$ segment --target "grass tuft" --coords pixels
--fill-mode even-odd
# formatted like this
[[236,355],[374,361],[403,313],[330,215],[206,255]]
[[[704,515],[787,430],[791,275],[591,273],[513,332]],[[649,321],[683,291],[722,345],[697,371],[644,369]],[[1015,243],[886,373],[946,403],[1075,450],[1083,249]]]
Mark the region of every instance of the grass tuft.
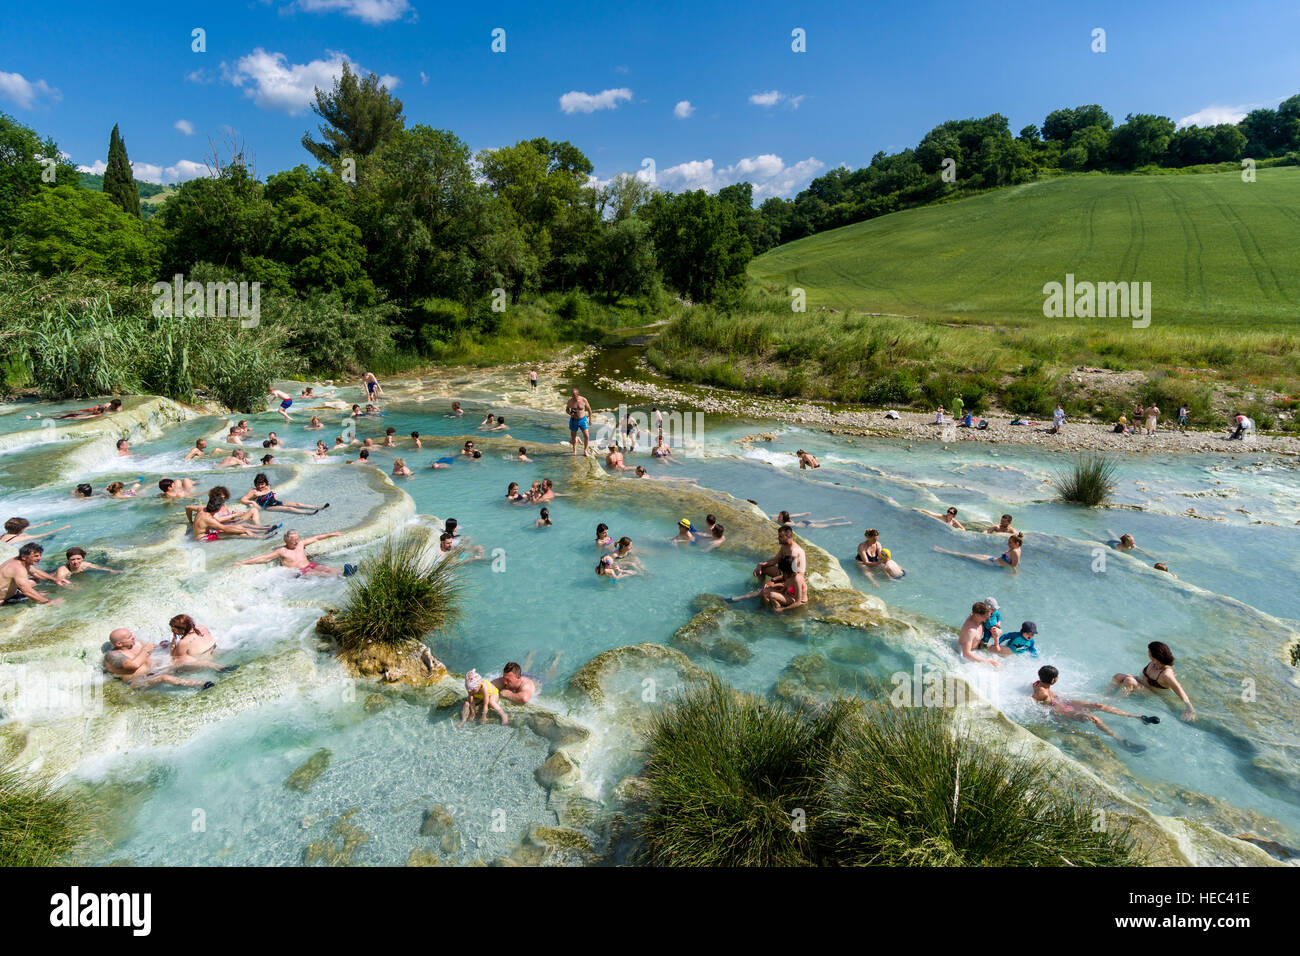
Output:
[[1115,484],[1116,463],[1105,455],[1085,454],[1077,457],[1069,469],[1059,472],[1051,479],[1060,501],[1096,508],[1108,502]]

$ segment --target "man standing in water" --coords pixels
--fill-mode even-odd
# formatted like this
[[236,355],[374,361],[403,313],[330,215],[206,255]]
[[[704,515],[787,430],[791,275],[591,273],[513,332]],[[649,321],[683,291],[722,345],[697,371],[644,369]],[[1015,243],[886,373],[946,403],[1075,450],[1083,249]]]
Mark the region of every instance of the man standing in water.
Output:
[[569,416],[569,426],[571,434],[571,447],[575,456],[577,454],[576,447],[577,436],[580,431],[583,439],[583,455],[587,455],[589,443],[589,420],[591,413],[591,407],[587,399],[581,396],[577,388],[572,388],[571,397],[565,407],[565,411]]
[[6,605],[16,603],[25,599],[46,605],[62,603],[62,598],[48,598],[37,591],[32,579],[53,581],[63,586],[69,582],[60,580],[37,567],[43,555],[43,547],[35,542],[28,542],[19,549],[18,556],[0,563],[0,603]]

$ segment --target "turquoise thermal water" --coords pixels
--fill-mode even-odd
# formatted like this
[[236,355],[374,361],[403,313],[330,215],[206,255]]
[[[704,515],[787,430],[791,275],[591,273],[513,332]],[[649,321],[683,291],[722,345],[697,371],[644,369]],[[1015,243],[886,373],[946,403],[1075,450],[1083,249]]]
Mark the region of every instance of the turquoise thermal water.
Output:
[[[467,400],[464,418],[448,419],[442,402],[393,402],[382,417],[345,420],[343,410],[319,410],[324,429],[304,430],[309,410],[296,400],[291,424],[274,413],[177,421],[155,438],[132,438],[132,458],[118,459],[108,439],[73,453],[36,435],[0,460],[4,513],[72,527],[45,539],[49,570],[74,543],[124,576],[81,575],[61,606],[0,609],[0,698],[9,730],[48,727],[50,741],[68,740],[64,726],[24,697],[20,682],[41,669],[95,661],[110,628],[125,624],[146,640],[160,640],[172,613],[190,613],[215,633],[224,660],[242,667],[208,692],[219,703],[176,728],[156,727],[141,700],[187,701],[192,690],[152,690],[84,714],[86,721],[109,721],[128,708],[113,733],[86,736],[69,768],[86,781],[147,784],[122,833],[98,859],[168,864],[299,863],[308,844],[345,838],[329,829],[340,814],[369,836],[350,859],[357,863],[402,863],[413,848],[434,845],[417,834],[423,810],[434,802],[451,808],[464,843],[446,856],[455,863],[502,854],[532,825],[556,822],[532,771],[545,757],[544,741],[517,725],[453,728],[447,715],[402,699],[373,714],[334,664],[316,655],[311,629],[322,608],[340,600],[346,586],[338,579],[302,579],[276,566],[230,567],[231,561],[270,549],[264,542],[226,541],[200,546],[186,538],[180,503],[152,499],[158,478],[187,476],[243,494],[263,469],[284,499],[331,507],[314,516],[274,516],[306,535],[367,525],[395,494],[365,466],[343,465],[356,446],[318,463],[309,451],[348,429],[381,444],[386,427],[396,428],[397,449],[377,448],[372,459],[386,475],[402,456],[416,475],[392,481],[413,504],[403,521],[457,521],[486,559],[465,565],[465,615],[453,634],[434,640],[434,652],[453,670],[495,675],[511,659],[541,682],[540,704],[566,711],[563,687],[577,668],[603,650],[644,641],[667,643],[692,616],[695,596],[749,591],[753,555],[673,546],[677,515],[631,485],[614,506],[566,498],[561,460],[569,435],[562,416],[502,406],[508,433],[477,431],[487,406]],[[1047,480],[1065,457],[1024,447],[903,442],[827,435],[771,422],[708,421],[708,431],[669,468],[636,454],[655,476],[696,477],[700,487],[819,518],[847,516],[848,526],[800,531],[838,559],[857,588],[875,593],[922,628],[914,646],[742,604],[724,629],[744,641],[753,655],[745,664],[700,659],[737,687],[769,695],[794,660],[814,661],[826,680],[850,693],[931,660],[971,677],[1011,717],[1096,771],[1144,807],[1300,843],[1300,775],[1294,771],[1300,693],[1282,648],[1300,626],[1300,485],[1294,460],[1136,455],[1121,460],[1116,508],[1090,510],[1054,503]],[[1150,640],[1168,642],[1200,720],[1183,724],[1170,694],[1113,702],[1128,710],[1161,716],[1159,727],[1106,717],[1116,730],[1147,746],[1140,756],[1112,746],[1091,729],[1054,722],[1026,696],[1037,667],[1049,662],[1061,670],[1060,692],[1096,698],[1116,672],[1138,673]],[[973,600],[998,599],[1007,625],[1036,621],[1040,658],[1014,657],[993,677],[958,659],[952,639]],[[1003,537],[957,532],[910,509],[951,506],[977,526],[1009,511],[1028,536],[1019,575],[934,552],[933,547],[998,555]],[[269,468],[214,469],[215,460],[181,461],[198,436],[221,448],[229,422],[248,417],[257,438],[244,444],[255,463],[268,430],[286,443]],[[616,582],[595,576],[597,522],[632,538],[648,573]],[[873,587],[851,558],[866,527],[875,527],[909,575]],[[505,502],[506,485],[556,479],[551,528],[533,527],[539,509]],[[287,775],[321,747],[334,755],[308,793],[285,789]],[[373,547],[322,543],[312,551],[326,565],[364,559]],[[604,791],[638,763],[628,751],[598,769]],[[145,479],[137,500],[107,500],[105,483]],[[1144,553],[1120,555],[1104,543],[1131,532]],[[456,456],[465,436],[490,448],[477,463]],[[823,468],[801,472],[791,452],[801,446],[820,458]],[[101,492],[88,502],[70,494],[80,480]],[[736,442],[756,430],[777,433],[774,442]],[[505,459],[518,444],[528,447],[532,464]],[[18,430],[17,410],[0,415],[0,429]],[[449,470],[427,467],[443,455],[457,458]],[[412,429],[425,438],[422,452],[411,447]],[[1152,569],[1164,560],[1179,578]]]

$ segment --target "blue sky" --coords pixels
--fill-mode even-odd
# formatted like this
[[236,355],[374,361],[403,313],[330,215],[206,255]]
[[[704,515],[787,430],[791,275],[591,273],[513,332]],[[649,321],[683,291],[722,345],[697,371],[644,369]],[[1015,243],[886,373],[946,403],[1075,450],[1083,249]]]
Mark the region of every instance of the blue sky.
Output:
[[[875,151],[898,151],[944,120],[1003,112],[1015,132],[1057,107],[1099,102],[1118,118],[1134,111],[1221,121],[1300,92],[1300,5],[1293,2],[967,2],[808,4],[762,0],[724,5],[672,2],[587,5],[543,3],[434,3],[429,0],[225,0],[206,3],[63,0],[55,22],[43,5],[7,3],[0,35],[0,108],[57,141],[79,166],[104,160],[111,126],[119,123],[139,178],[172,181],[203,173],[210,142],[234,130],[253,152],[260,177],[311,160],[298,141],[316,120],[308,108],[312,83],[327,85],[342,57],[393,80],[409,122],[453,130],[475,150],[538,136],[571,141],[592,158],[598,180],[641,169],[649,157],[664,188],[715,188],[739,180],[755,181],[757,196],[791,195],[828,167],[866,165]],[[794,28],[806,30],[807,53],[791,51]],[[505,29],[506,52],[491,52],[493,29]],[[206,30],[206,53],[191,50],[195,27]],[[1105,29],[1106,52],[1092,52],[1094,28]]]

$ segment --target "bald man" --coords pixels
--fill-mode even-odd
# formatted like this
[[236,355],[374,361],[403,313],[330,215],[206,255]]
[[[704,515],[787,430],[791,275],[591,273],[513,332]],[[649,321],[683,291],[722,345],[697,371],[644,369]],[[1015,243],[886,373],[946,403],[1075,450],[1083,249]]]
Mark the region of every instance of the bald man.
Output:
[[104,654],[103,665],[105,671],[128,682],[132,687],[143,688],[158,683],[164,683],[181,686],[195,686],[205,688],[213,686],[211,681],[201,681],[178,677],[170,673],[150,671],[150,656],[156,645],[139,641],[129,628],[117,628],[109,634],[111,649]]

